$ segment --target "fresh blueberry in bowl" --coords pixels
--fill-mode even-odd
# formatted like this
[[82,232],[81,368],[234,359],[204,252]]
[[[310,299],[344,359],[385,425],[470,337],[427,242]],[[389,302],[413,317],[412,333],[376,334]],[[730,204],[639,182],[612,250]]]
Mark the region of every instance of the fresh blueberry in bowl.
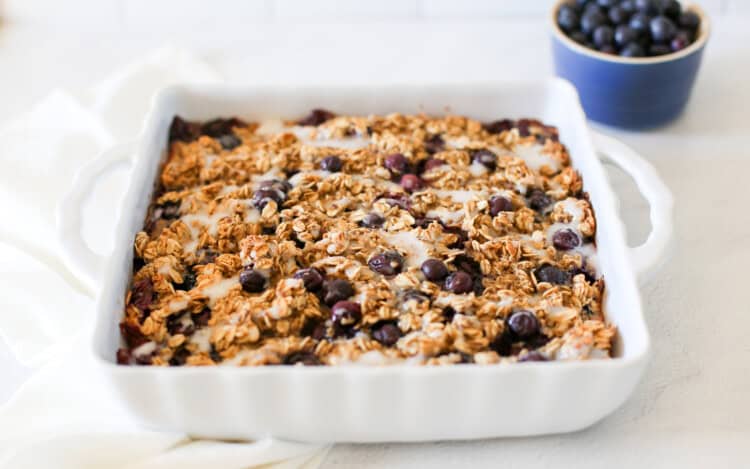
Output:
[[669,122],[681,114],[690,95],[710,31],[709,19],[697,5],[686,6],[677,0],[558,0],[550,17],[553,34],[553,52],[557,74],[571,82],[577,88],[587,117],[595,121],[615,126],[634,129],[655,127]]

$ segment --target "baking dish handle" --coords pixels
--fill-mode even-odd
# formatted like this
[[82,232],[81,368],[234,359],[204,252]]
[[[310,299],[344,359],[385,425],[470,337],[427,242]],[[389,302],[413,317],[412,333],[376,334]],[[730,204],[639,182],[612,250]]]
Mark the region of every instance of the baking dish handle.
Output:
[[651,164],[628,146],[618,140],[595,131],[591,131],[595,146],[601,155],[618,166],[632,177],[641,193],[650,205],[650,218],[652,230],[645,242],[639,246],[631,248],[631,262],[640,280],[644,280],[645,275],[658,267],[665,257],[666,252],[670,245],[673,229],[672,213],[673,209],[673,199],[670,191]]
[[57,234],[62,247],[62,256],[69,269],[85,283],[92,294],[98,291],[105,258],[92,250],[84,240],[81,233],[83,205],[90,194],[98,178],[110,171],[121,164],[130,162],[135,149],[135,141],[114,146],[103,152],[96,158],[81,168],[76,175],[71,189],[60,201],[57,208]]

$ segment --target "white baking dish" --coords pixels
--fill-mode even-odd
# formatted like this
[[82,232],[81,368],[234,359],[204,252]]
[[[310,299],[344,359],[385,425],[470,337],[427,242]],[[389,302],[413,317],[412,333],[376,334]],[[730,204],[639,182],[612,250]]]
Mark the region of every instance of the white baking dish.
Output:
[[[459,439],[530,435],[574,431],[595,423],[621,405],[633,390],[647,363],[649,343],[635,276],[653,269],[671,236],[671,196],[649,165],[617,141],[598,135],[593,141],[574,88],[560,79],[541,83],[347,88],[168,88],[155,99],[133,162],[133,173],[117,228],[115,252],[106,259],[97,257],[80,238],[80,207],[97,175],[130,154],[119,147],[82,171],[73,191],[60,203],[60,233],[72,269],[94,284],[104,283],[97,302],[94,354],[128,409],[148,427],[214,438],[255,438],[268,435],[296,440],[369,442]],[[459,365],[444,367],[201,367],[131,367],[115,365],[115,353],[120,340],[118,327],[131,270],[133,238],[142,225],[160,163],[165,153],[168,128],[175,113],[192,120],[234,115],[251,120],[301,116],[314,107],[326,107],[340,113],[452,112],[486,120],[508,117],[534,117],[559,127],[561,139],[569,148],[574,165],[582,174],[598,219],[597,239],[601,269],[607,281],[606,314],[619,328],[613,359],[578,362],[527,363],[510,366]],[[650,204],[653,232],[643,247],[627,248],[615,199],[597,155],[598,148],[633,176]]]

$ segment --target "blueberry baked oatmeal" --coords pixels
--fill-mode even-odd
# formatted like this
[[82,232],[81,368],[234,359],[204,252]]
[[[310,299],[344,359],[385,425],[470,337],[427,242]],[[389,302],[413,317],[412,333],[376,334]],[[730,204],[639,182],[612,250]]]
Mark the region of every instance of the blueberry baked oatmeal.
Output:
[[315,110],[299,121],[245,122],[236,118],[197,123],[175,118],[170,128],[168,152],[143,229],[135,236],[133,277],[120,327],[123,345],[117,352],[117,363],[148,365],[291,365],[492,364],[608,357],[615,330],[601,311],[604,282],[597,270],[594,212],[555,128],[530,119],[482,122],[459,116],[392,115],[382,116],[338,116],[326,110]]

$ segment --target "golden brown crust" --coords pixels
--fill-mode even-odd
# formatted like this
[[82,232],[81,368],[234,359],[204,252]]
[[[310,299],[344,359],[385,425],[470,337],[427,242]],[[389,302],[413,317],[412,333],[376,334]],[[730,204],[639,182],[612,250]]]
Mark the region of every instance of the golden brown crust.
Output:
[[[125,346],[118,353],[119,362],[161,365],[207,365],[218,363],[245,365],[287,364],[402,363],[438,365],[470,362],[489,365],[532,358],[577,359],[608,356],[615,328],[605,322],[602,310],[603,280],[596,274],[595,219],[591,205],[582,193],[582,183],[554,129],[532,120],[519,120],[500,132],[464,116],[389,115],[385,116],[338,116],[313,127],[290,123],[219,121],[206,136],[194,129],[170,142],[168,156],[143,230],[136,235],[133,284],[127,295],[122,327]],[[359,304],[361,314],[353,325],[336,323],[321,291],[309,291],[295,273],[302,268],[314,268],[328,279],[346,279],[354,290],[348,300]],[[426,258],[440,259],[451,273],[464,271],[472,278],[469,293],[426,278],[419,267]],[[400,152],[422,187],[409,194],[399,183],[400,171],[387,168],[386,158]],[[401,271],[388,276],[368,265],[377,255],[396,251],[400,255]],[[525,337],[509,324],[511,314],[527,310],[538,319],[539,330]],[[259,184],[273,180],[289,182],[274,194],[259,202]],[[261,276],[261,292],[243,286],[238,278],[250,269]],[[324,158],[337,155],[343,167],[337,172],[320,171]],[[555,238],[558,231],[571,230],[579,244],[570,248]],[[368,226],[366,218],[373,212],[383,219],[382,226]],[[505,199],[501,212],[492,204],[493,196]],[[490,162],[479,163],[481,151],[491,151]],[[428,159],[444,161],[424,170]],[[216,125],[225,125],[218,136]]]

